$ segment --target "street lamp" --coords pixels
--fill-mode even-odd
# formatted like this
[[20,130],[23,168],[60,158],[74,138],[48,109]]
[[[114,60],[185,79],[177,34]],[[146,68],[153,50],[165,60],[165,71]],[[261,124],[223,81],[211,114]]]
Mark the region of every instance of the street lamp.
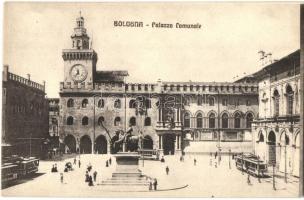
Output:
[[102,93],[99,94],[101,95],[97,94],[93,95],[93,107],[94,105],[93,110],[93,135],[92,150],[92,154],[96,153],[95,152],[95,145],[96,147],[95,143],[96,145],[95,138],[95,134],[96,136],[95,132],[95,128],[96,130],[95,125],[95,119],[96,121],[95,117],[96,119],[95,108],[96,106],[95,97],[100,97],[98,96],[102,97]]
[[229,169],[231,169],[231,164],[230,159],[231,153],[231,149],[229,149]]

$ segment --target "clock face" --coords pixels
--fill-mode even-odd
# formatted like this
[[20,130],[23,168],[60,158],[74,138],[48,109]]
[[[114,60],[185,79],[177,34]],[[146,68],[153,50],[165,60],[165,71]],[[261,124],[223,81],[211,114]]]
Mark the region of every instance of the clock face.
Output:
[[74,65],[71,69],[70,74],[72,78],[75,82],[81,82],[85,80],[87,76],[87,72],[84,66],[79,64]]

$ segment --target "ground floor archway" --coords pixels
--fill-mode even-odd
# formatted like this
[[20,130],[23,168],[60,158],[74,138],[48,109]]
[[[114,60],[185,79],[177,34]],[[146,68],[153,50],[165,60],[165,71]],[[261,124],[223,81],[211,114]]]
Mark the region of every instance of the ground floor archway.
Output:
[[88,154],[92,153],[92,143],[90,137],[87,135],[83,136],[82,136],[80,140],[80,153],[84,154]]
[[270,131],[268,135],[268,161],[272,161],[272,164],[275,164],[277,160],[276,155],[276,136],[274,132],[272,131]]
[[300,137],[299,139],[300,135],[298,132],[295,138],[294,147],[294,152],[293,169],[293,173],[291,173],[295,176],[299,177],[300,167]]
[[144,135],[143,145],[143,149],[153,149],[153,142],[152,138],[148,135],[146,135],[145,137]]
[[163,137],[163,149],[164,155],[174,155],[175,145],[175,135],[173,134],[164,134]]
[[65,149],[65,153],[75,153],[76,151],[76,140],[74,136],[72,135],[67,135],[64,139]]
[[107,154],[107,140],[105,136],[103,135],[101,135],[97,137],[95,143],[95,150],[97,154]]

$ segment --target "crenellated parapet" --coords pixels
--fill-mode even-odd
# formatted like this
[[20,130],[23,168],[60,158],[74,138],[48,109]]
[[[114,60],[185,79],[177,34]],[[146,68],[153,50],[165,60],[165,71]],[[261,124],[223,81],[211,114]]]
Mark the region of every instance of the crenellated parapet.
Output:
[[42,85],[38,83],[34,82],[30,80],[17,75],[9,72],[7,73],[8,77],[7,75],[8,80],[10,80],[18,82],[25,85],[42,91],[43,93],[45,90],[45,85]]
[[257,94],[258,92],[258,85],[253,83],[239,83],[219,82],[163,82],[161,86],[161,91],[167,93],[183,93],[183,94],[187,93],[191,94],[202,93],[212,93],[217,94],[215,93],[228,94]]

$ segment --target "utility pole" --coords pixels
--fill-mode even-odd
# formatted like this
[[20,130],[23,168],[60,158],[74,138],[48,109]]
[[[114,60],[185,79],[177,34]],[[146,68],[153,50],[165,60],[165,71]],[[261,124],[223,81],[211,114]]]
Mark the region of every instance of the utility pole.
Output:
[[286,184],[287,182],[287,157],[286,152],[287,154],[286,145],[287,147],[286,140],[286,132],[285,135],[285,139],[284,154],[285,163],[284,170],[284,180]]
[[300,99],[302,100],[300,106],[300,124],[302,127],[300,134],[299,133],[300,139],[300,158],[299,162],[300,168],[299,170],[300,174],[299,182],[300,180],[299,189],[299,195],[300,197],[304,195],[304,146],[304,141],[303,137],[304,131],[303,132],[304,122],[304,104],[303,102],[304,96],[304,49],[304,6],[304,4],[300,5],[300,48],[301,46],[300,55],[300,74],[301,72],[300,79]]
[[220,101],[219,95],[220,97],[219,93],[219,89],[217,88],[218,95],[217,99],[218,109],[218,115],[217,119],[218,117],[217,123],[218,121],[217,125],[218,131],[218,153],[219,151],[218,159],[218,163],[220,166],[221,156],[221,151],[220,142],[221,138],[220,127],[220,107],[219,102],[220,104],[219,100]]

